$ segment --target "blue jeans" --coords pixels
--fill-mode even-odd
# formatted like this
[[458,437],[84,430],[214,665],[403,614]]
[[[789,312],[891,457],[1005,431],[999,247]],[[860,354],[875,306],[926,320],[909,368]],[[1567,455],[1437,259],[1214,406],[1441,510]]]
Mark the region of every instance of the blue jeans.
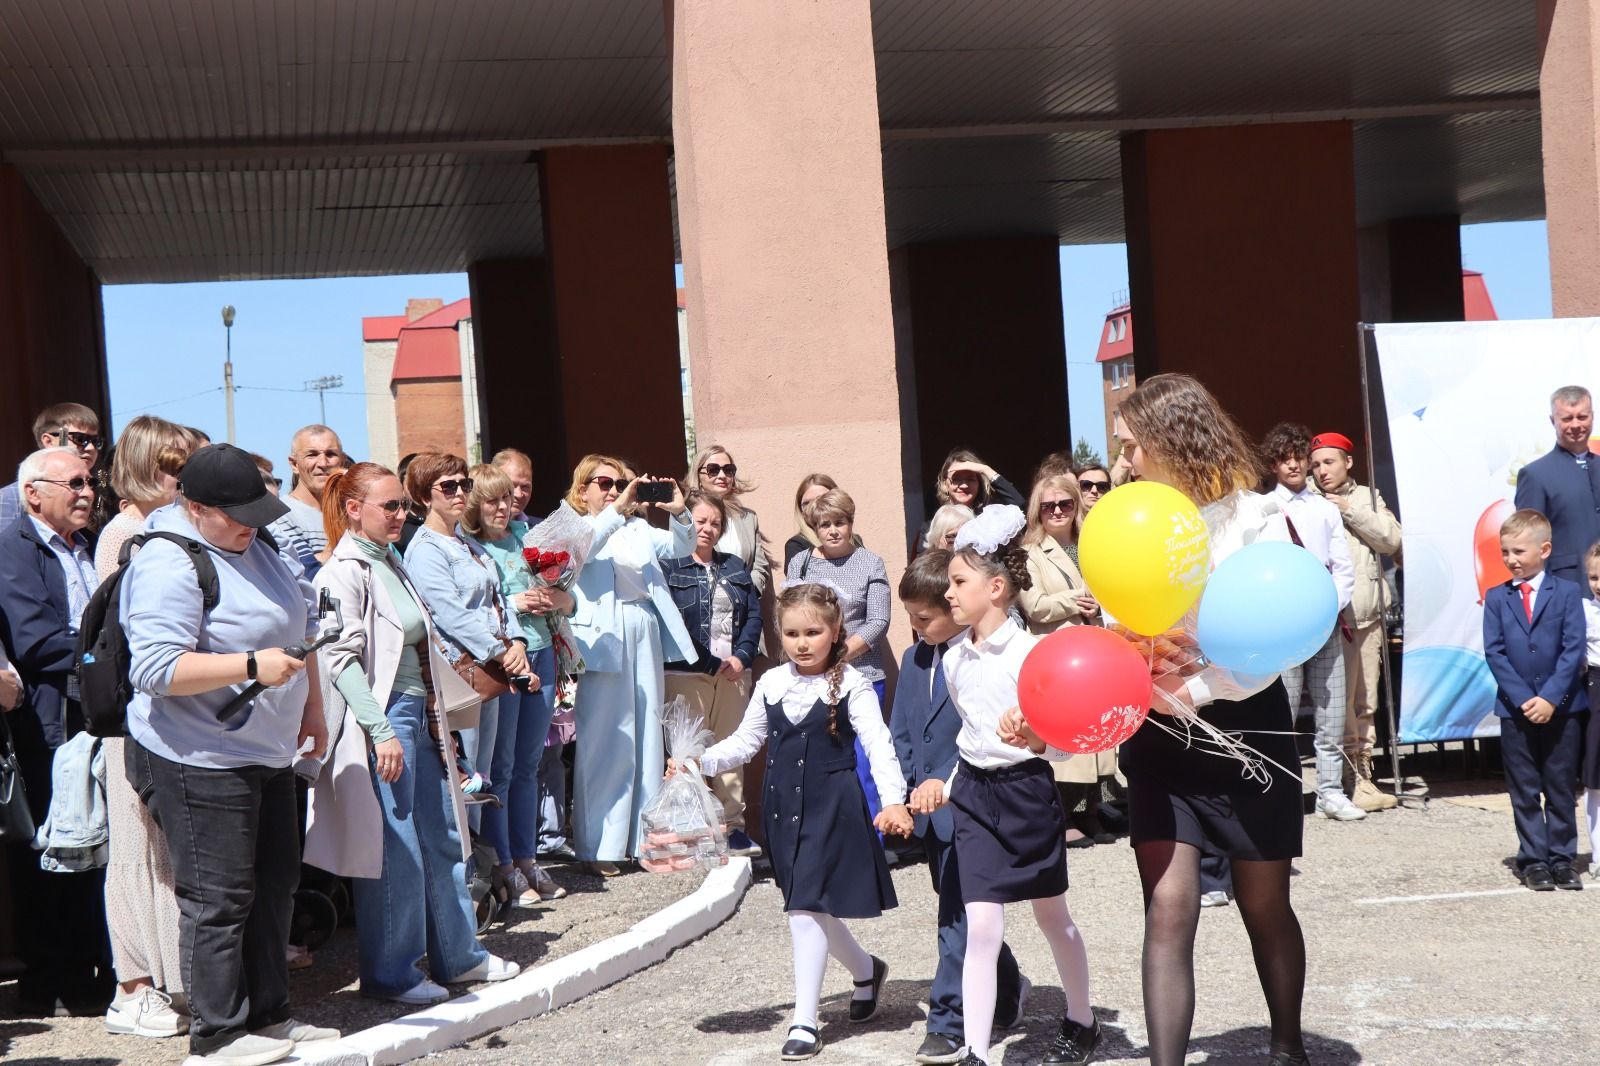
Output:
[[566,825],[567,793],[566,786],[566,768],[563,757],[567,744],[553,744],[545,748],[540,762],[538,778],[540,810],[539,815],[539,851],[552,851],[568,844]]
[[[539,802],[538,771],[554,711],[555,665],[553,650],[548,648],[532,653],[530,662],[542,685],[539,690],[524,693],[514,690],[499,697],[496,729],[490,761],[490,791],[500,800],[501,807],[486,806],[481,817],[481,834],[494,849],[500,865],[510,864],[515,859],[535,859],[538,842]],[[480,758],[486,753],[480,740]]]
[[372,995],[395,995],[415,987],[423,979],[416,964],[425,952],[436,980],[449,981],[485,961],[488,952],[476,940],[476,921],[452,807],[449,783],[438,747],[428,730],[422,696],[396,693],[389,701],[387,717],[404,750],[404,765],[398,780],[388,784],[372,775],[384,817],[383,869],[380,878],[353,878],[353,892],[357,915],[361,990]]

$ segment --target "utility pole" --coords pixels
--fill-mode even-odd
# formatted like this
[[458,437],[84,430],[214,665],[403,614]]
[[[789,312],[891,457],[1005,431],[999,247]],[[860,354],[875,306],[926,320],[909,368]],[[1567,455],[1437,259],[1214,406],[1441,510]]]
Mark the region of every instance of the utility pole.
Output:
[[225,327],[226,347],[224,370],[224,385],[226,409],[226,439],[229,444],[235,443],[234,384],[231,357],[231,329],[235,316],[235,308],[231,305],[225,305],[221,310],[222,320]]
[[305,388],[310,391],[317,391],[319,398],[319,423],[326,426],[325,397],[326,391],[341,388],[343,384],[343,378],[339,375],[330,375],[306,381]]

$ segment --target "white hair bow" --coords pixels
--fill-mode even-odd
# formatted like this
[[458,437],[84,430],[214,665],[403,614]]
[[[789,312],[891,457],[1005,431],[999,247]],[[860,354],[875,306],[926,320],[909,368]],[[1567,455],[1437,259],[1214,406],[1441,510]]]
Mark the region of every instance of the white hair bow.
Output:
[[1013,540],[1026,527],[1026,516],[1020,508],[1007,504],[996,504],[985,507],[978,516],[961,526],[955,538],[954,549],[958,551],[970,548],[983,555],[991,555]]

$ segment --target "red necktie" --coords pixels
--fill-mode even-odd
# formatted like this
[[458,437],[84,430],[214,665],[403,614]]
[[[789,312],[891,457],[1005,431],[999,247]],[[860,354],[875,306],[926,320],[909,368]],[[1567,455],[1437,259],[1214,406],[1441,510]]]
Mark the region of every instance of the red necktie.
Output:
[[1533,591],[1531,584],[1527,582],[1523,582],[1518,586],[1522,599],[1524,608],[1529,622],[1531,623],[1533,619],[1532,603]]

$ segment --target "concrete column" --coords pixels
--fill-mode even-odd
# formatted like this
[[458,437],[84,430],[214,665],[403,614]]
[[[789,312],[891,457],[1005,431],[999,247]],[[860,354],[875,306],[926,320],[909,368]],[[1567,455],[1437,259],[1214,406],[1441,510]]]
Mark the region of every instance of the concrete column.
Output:
[[1359,244],[1362,317],[1367,322],[1416,322],[1461,321],[1464,317],[1459,215],[1400,218],[1360,229]]
[[[1151,131],[1127,135],[1121,148],[1137,376],[1140,382],[1161,371],[1186,371],[1201,379],[1253,436],[1285,417],[1321,426],[1361,426],[1356,326],[1360,316],[1352,131],[1348,121]],[[1313,364],[1349,369],[1315,390],[1292,388]]]
[[69,244],[13,166],[0,164],[0,379],[6,383],[0,390],[0,471],[11,469],[36,446],[30,434],[35,413],[56,402],[75,401],[95,409],[109,432],[111,417],[99,279]]
[[1540,102],[1545,198],[1553,309],[1555,317],[1600,316],[1600,149],[1595,132],[1600,128],[1600,74],[1597,70],[1597,50],[1600,46],[1600,17],[1596,0],[1537,0],[1542,52],[1540,75]]
[[[955,446],[969,447],[1026,491],[1029,476],[1044,454],[1070,447],[1059,244],[1055,235],[1043,235],[916,243],[889,253],[903,412],[906,416],[907,486],[928,497],[944,456]],[[979,372],[992,384],[994,403],[1005,410],[1005,433],[988,432],[980,414],[975,425],[972,391],[962,385]]]
[[[832,474],[858,503],[857,528],[869,546],[885,558],[893,586],[905,561],[906,509],[902,485],[902,430],[896,378],[872,31],[869,4],[786,1],[677,0],[667,8],[672,30],[674,144],[696,431],[700,443],[723,443],[758,487],[751,498],[776,561],[792,529],[793,492],[801,477],[818,469]],[[909,637],[897,610],[890,640],[898,651]]]

